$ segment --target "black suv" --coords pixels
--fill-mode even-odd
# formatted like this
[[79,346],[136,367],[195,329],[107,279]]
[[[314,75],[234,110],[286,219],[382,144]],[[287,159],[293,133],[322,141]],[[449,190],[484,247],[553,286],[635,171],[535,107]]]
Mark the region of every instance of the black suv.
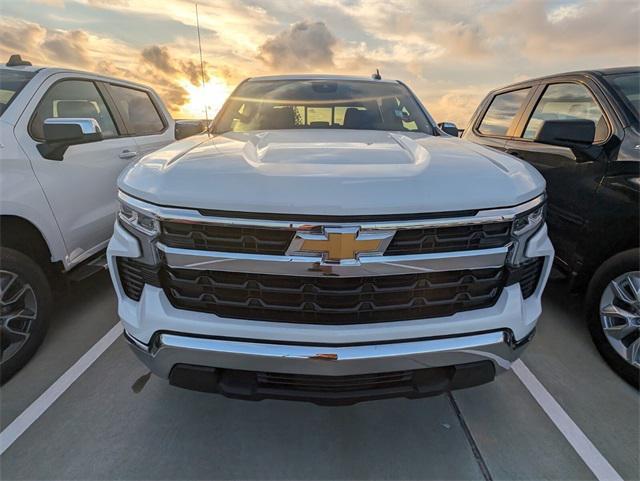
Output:
[[640,66],[567,73],[521,82],[491,92],[479,106],[463,134],[463,138],[511,154],[532,164],[547,180],[549,234],[556,250],[556,265],[571,278],[573,287],[586,292],[585,304],[588,325],[598,349],[610,365],[633,385],[638,386],[640,359],[640,252],[639,248],[640,148]]

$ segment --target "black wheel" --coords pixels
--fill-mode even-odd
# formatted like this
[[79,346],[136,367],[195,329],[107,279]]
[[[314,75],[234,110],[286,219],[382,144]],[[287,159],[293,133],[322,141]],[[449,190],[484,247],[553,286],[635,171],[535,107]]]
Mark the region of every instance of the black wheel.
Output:
[[599,351],[610,367],[634,387],[639,388],[640,372],[640,250],[633,249],[616,255],[605,262],[596,272],[589,285],[586,302],[588,325],[593,339]]
[[34,354],[44,338],[48,325],[48,318],[51,305],[51,289],[46,277],[39,265],[26,255],[12,249],[0,247],[0,383],[4,383],[26,364]]

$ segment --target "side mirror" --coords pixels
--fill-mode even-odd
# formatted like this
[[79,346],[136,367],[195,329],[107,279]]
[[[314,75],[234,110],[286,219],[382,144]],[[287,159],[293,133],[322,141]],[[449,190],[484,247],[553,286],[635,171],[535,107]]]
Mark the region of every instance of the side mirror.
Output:
[[68,147],[74,145],[99,141],[103,139],[100,127],[97,121],[92,118],[49,118],[44,121],[43,130],[45,141],[37,146],[38,150],[44,158],[61,161]]
[[179,120],[175,122],[175,139],[179,140],[195,135],[202,133],[207,129],[206,121],[200,120]]
[[453,136],[458,137],[460,132],[455,123],[449,122],[443,122],[437,124],[440,129],[449,135]]

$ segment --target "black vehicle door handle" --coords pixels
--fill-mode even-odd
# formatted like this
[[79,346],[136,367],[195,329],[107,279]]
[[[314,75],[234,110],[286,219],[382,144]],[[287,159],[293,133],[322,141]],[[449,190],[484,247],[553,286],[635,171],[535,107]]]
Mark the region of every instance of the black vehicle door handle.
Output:
[[518,158],[523,159],[522,155],[517,151],[509,150],[507,150],[506,153]]

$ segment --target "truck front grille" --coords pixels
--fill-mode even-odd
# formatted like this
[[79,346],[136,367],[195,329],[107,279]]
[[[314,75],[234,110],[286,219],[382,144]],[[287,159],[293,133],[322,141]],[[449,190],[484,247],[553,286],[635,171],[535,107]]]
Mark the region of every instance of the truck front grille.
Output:
[[356,324],[449,316],[458,312],[492,306],[499,297],[506,278],[505,270],[501,268],[364,277],[310,277],[166,268],[161,271],[161,283],[171,303],[177,308],[211,313],[223,317],[284,322],[330,324]]
[[[198,250],[273,255],[285,255],[288,248],[295,234],[295,230],[257,227],[225,226],[212,224],[186,223],[163,221],[161,230],[160,241],[168,247]],[[511,222],[506,222],[457,226],[449,226],[398,230],[386,250],[385,255],[396,256],[483,249],[504,246],[510,241]]]

